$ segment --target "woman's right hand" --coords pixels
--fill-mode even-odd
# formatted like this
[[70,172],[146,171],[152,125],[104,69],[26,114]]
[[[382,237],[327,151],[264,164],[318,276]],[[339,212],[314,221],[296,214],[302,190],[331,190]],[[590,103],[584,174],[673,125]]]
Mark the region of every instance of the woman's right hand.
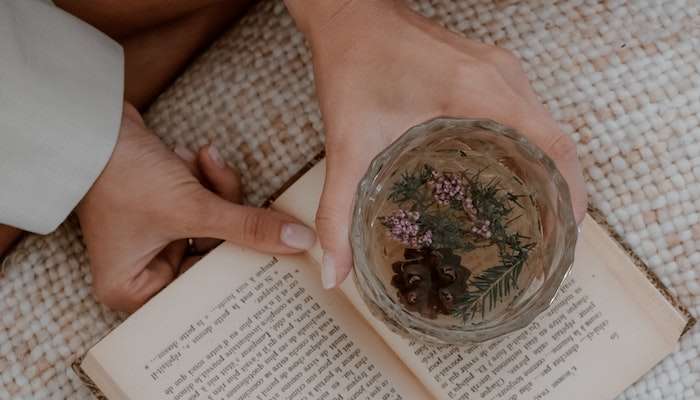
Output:
[[[101,175],[77,208],[77,212],[90,259],[95,294],[99,300],[115,310],[133,312],[198,259],[187,253],[187,238],[213,238],[230,241],[239,245],[270,253],[296,253],[309,249],[316,241],[313,231],[289,216],[270,210],[243,206],[235,203],[240,199],[240,184],[237,174],[224,163],[215,147],[205,146],[196,154],[183,148],[176,149],[177,155],[170,150],[146,127],[137,111],[126,103],[118,141],[111,158]],[[198,253],[206,252],[219,242],[209,239],[199,239],[195,242]]]
[[326,134],[326,178],[316,223],[324,254],[323,285],[330,288],[343,281],[352,268],[352,254],[349,242],[353,198],[358,183],[376,154],[388,146],[411,126],[441,116],[491,119],[518,130],[552,158],[568,183],[572,196],[572,205],[578,222],[584,218],[586,207],[585,186],[574,142],[563,133],[535,94],[517,57],[506,50],[465,38],[414,12],[401,1],[287,0],[286,4],[310,43],[313,57],[315,82]]

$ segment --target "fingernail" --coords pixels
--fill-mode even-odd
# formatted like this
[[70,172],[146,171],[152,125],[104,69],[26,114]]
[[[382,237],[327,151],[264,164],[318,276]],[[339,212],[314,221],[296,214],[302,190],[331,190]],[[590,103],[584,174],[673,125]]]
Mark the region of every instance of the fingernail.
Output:
[[310,249],[314,244],[316,240],[315,232],[309,228],[299,224],[289,223],[284,225],[283,225],[280,236],[281,240],[285,245],[295,249],[304,250]]
[[323,255],[322,266],[322,284],[324,289],[333,289],[336,285],[336,268],[335,263],[332,256],[326,253]]
[[181,145],[179,145],[174,148],[174,153],[179,157],[185,161],[189,162],[193,161],[196,157],[196,155],[191,151],[187,148]]
[[220,168],[225,168],[225,163],[220,153],[216,147],[212,144],[210,144],[208,148],[208,154],[211,160]]

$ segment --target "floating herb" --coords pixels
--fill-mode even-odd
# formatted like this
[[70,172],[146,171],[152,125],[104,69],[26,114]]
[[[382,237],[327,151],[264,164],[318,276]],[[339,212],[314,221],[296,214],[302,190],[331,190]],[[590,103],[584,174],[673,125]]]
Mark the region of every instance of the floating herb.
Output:
[[[523,208],[518,199],[525,196],[511,193],[502,189],[498,178],[483,179],[485,169],[472,173],[441,172],[426,164],[404,174],[392,187],[388,198],[399,207],[392,214],[379,217],[390,238],[404,245],[404,259],[394,262],[392,284],[398,291],[399,300],[410,310],[432,319],[439,314],[452,315],[467,320],[492,310],[517,288],[519,277],[535,244],[528,242],[528,238],[510,230],[509,226],[521,216],[513,213],[516,208]],[[463,264],[461,254],[490,247],[496,248],[499,263],[475,274]]]

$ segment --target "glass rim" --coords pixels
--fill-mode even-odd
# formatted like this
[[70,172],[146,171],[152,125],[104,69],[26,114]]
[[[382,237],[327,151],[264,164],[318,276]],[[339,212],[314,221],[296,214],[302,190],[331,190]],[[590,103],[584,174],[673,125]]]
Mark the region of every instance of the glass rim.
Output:
[[437,117],[410,128],[374,158],[358,185],[354,198],[350,240],[353,254],[354,270],[354,280],[363,299],[374,316],[383,320],[394,332],[427,342],[443,344],[463,344],[484,342],[521,329],[527,326],[538,316],[549,308],[560,291],[561,285],[571,271],[574,259],[574,250],[563,252],[562,257],[552,274],[546,278],[544,286],[518,310],[514,316],[498,324],[490,326],[461,326],[443,327],[437,326],[430,320],[409,311],[390,297],[383,282],[373,272],[370,264],[369,247],[362,232],[365,208],[361,200],[369,195],[377,178],[387,164],[391,164],[398,156],[412,148],[407,148],[413,141],[440,124],[460,125],[465,128],[480,128],[491,134],[504,136],[518,143],[534,157],[540,160],[551,174],[551,178],[561,190],[562,202],[571,223],[564,227],[564,234],[572,240],[573,249],[578,237],[578,229],[575,222],[569,187],[552,159],[542,150],[514,129],[489,119],[472,118]]

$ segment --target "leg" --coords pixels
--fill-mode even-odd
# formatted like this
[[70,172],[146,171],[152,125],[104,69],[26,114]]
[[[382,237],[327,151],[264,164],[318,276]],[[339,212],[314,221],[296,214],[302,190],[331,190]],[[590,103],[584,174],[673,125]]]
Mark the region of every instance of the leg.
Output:
[[213,40],[235,20],[250,2],[249,0],[225,0],[175,20],[125,37],[120,40],[124,47],[126,56],[126,81],[125,98],[138,108],[143,109],[177,77],[182,70],[193,57]]
[[220,2],[220,0],[171,0],[167,1],[161,0],[55,0],[54,3],[63,9],[96,27],[111,36],[117,38],[179,18]]
[[253,0],[59,0],[55,0],[58,6],[89,23],[116,39],[124,46],[126,59],[126,72],[125,99],[142,111],[175,78],[198,51],[207,45],[242,13]]
[[22,231],[10,226],[0,224],[0,261],[1,263],[4,254],[9,251],[18,240],[21,237]]

